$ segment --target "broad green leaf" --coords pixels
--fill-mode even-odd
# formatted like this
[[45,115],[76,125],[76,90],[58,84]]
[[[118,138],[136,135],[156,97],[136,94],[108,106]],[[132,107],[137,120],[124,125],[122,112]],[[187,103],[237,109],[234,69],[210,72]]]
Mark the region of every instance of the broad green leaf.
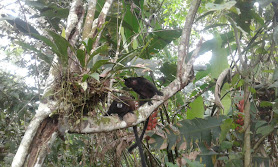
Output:
[[251,10],[251,14],[254,19],[263,26],[265,26],[264,19],[257,14],[254,10]]
[[0,22],[1,20],[5,20],[12,26],[16,29],[25,34],[37,39],[35,35],[34,37],[34,34],[39,35],[39,32],[30,24],[21,19],[10,15],[6,16],[3,14],[4,17],[0,18]]
[[59,53],[57,46],[49,39],[43,36],[35,34],[33,34],[35,37],[42,41],[48,46],[51,48],[52,52],[53,52],[58,55]]
[[94,43],[97,37],[93,38],[92,40],[92,38],[86,39],[86,40],[82,42],[86,49],[87,54],[90,54],[91,51]]
[[233,122],[233,120],[229,118],[230,119],[227,119],[224,121],[223,122],[220,127],[221,127],[221,132],[219,140],[220,140],[220,143],[226,139],[226,136],[227,134],[230,130],[232,126],[231,126]]
[[161,66],[160,71],[164,74],[167,81],[167,83],[169,83],[173,81],[176,77],[177,65],[175,63],[171,63],[167,62],[165,63]]
[[181,30],[162,30],[160,31],[154,32],[150,34],[150,38],[152,38],[152,39],[148,46],[148,52],[152,54],[152,53],[156,53],[160,51],[159,50],[163,49],[164,47],[174,40],[178,39],[181,35]]
[[117,63],[122,63],[123,64],[128,62],[132,60],[132,58],[133,60],[136,55],[137,57],[138,52],[136,52],[135,50],[130,52],[129,53],[124,55],[120,55],[117,61]]
[[278,81],[276,81],[270,85],[269,88],[278,88]]
[[187,119],[202,118],[204,117],[204,109],[203,98],[200,96],[198,97],[191,103],[188,105],[190,106],[187,112],[186,111],[187,117]]
[[193,83],[197,83],[195,82],[209,75],[211,70],[211,66],[209,65],[208,64],[207,70],[203,71],[198,71],[194,80]]
[[59,52],[60,53],[56,55],[59,57],[61,62],[65,65],[67,65],[68,61],[68,54],[67,52],[69,47],[71,46],[67,40],[61,36],[51,31],[48,31],[48,32],[51,36],[52,37]]
[[90,56],[88,62],[90,62],[93,57],[98,54],[105,54],[108,50],[108,45],[104,44],[103,45],[98,47]]
[[273,78],[272,79],[273,81],[277,81],[278,79],[278,68],[276,67],[274,71]]
[[82,78],[82,82],[86,81],[90,76],[89,74],[84,74]]
[[65,29],[64,27],[62,30],[61,36],[64,38],[66,38],[66,34]]
[[123,47],[127,53],[129,52],[128,48],[127,41],[125,34],[125,30],[124,27],[121,27],[120,32],[120,34],[122,38]]
[[265,121],[257,121],[255,125],[255,129],[258,129],[259,127],[263,127],[262,126],[267,124],[267,122]]
[[98,60],[93,66],[90,71],[93,73],[100,67],[105,64],[109,64],[108,63],[112,64],[112,63],[108,61],[110,60]]
[[138,48],[138,43],[137,39],[133,39],[132,43],[132,47],[134,50]]
[[139,27],[139,23],[137,18],[132,12],[131,6],[127,3],[123,3],[124,11],[125,9],[124,21],[131,26],[133,31],[136,33],[138,33]]
[[270,125],[265,125],[267,126],[262,126],[257,129],[256,132],[256,133],[264,135],[266,135],[270,133],[274,130],[274,127]]
[[238,82],[240,78],[240,75],[238,73],[234,75],[231,82],[231,86],[235,86]]
[[[242,12],[240,15],[233,13],[228,13],[227,15],[232,18],[234,19],[229,21],[231,21],[231,24],[235,24],[238,29],[242,31],[242,32],[246,34],[246,33],[250,33],[250,23],[247,18],[251,18],[252,16],[251,17],[251,12],[249,9],[250,13],[248,13],[246,9],[246,11],[243,11],[244,9],[240,10]],[[245,13],[243,15],[243,12]],[[246,16],[242,16],[244,15],[245,15]]]
[[236,1],[232,1],[234,0],[221,4],[207,3],[205,6],[207,10],[218,10],[229,9],[235,5],[236,3]]
[[100,78],[98,73],[94,73],[90,74],[90,76],[98,81],[99,81],[99,77]]
[[217,40],[215,41],[214,48],[212,50],[212,57],[210,61],[211,67],[212,78],[218,78],[219,76],[223,71],[224,70],[229,67],[228,62],[226,49],[222,48],[222,41],[219,35],[217,33],[215,39]]
[[260,103],[260,107],[272,107],[273,104],[271,102],[267,101],[261,101]]
[[205,141],[208,143],[211,141],[216,141],[219,136],[221,132],[220,125],[221,125],[224,118],[227,118],[224,116],[219,116],[219,118],[213,117],[209,117],[205,119],[198,118],[190,120],[184,120],[178,123],[182,125],[179,127],[178,128],[180,132],[182,137],[185,137],[187,143],[189,144],[191,140],[194,142],[198,139],[200,141]]
[[155,149],[159,150],[164,142],[166,140],[164,139],[160,136],[156,134],[155,134],[151,136],[151,140],[155,141],[153,142],[155,143],[152,143],[149,145]]
[[231,96],[230,98],[231,94],[226,92],[230,92],[230,87],[228,83],[225,83],[221,90],[221,99],[225,94],[225,96],[221,101],[222,105],[223,105],[225,110],[224,111],[225,116],[227,114],[228,114],[229,111],[231,106]]
[[168,136],[167,138],[168,148],[174,150],[175,148],[178,137],[177,132],[174,131],[170,125],[169,125],[164,128],[169,130],[166,132],[170,132],[166,135]]
[[84,50],[80,49],[77,50],[77,55],[76,55],[80,63],[83,68],[85,67],[85,54]]
[[65,56],[67,56],[68,52],[67,54],[67,50],[70,44],[69,43],[66,39],[59,35],[54,32],[50,31],[47,32],[50,34],[54,41],[56,46],[60,53],[61,54]]
[[224,141],[222,142],[221,142],[220,146],[222,151],[223,150],[231,149],[233,145],[234,144],[229,141]]
[[[173,129],[168,126],[163,129],[165,132],[168,144],[172,146],[175,144],[177,145],[177,148],[180,148],[182,144],[185,144],[184,141],[188,147],[192,141],[194,142],[198,140],[199,142],[202,141],[209,143],[212,141],[216,141],[217,140],[219,136],[221,131],[220,126],[222,123],[222,121],[227,117],[223,116],[219,116],[218,118],[214,117],[209,117],[205,119],[198,118],[190,120],[187,119],[179,122],[176,125],[177,129]],[[165,139],[162,137],[155,134],[150,137],[156,140],[155,141],[151,146],[157,148],[155,149],[159,149],[163,143]],[[175,133],[176,137],[172,138]]]

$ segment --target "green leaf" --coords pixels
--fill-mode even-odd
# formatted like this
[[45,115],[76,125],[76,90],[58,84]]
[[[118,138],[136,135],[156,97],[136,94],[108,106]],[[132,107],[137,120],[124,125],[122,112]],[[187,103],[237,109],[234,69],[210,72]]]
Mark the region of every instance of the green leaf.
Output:
[[97,73],[93,73],[91,74],[90,75],[90,76],[98,81],[99,81],[99,74]]
[[49,39],[43,36],[35,34],[33,34],[35,37],[42,41],[48,46],[51,48],[52,52],[56,53],[58,56],[59,52],[56,45]]
[[269,88],[277,88],[278,86],[278,81],[276,81],[270,85]]
[[55,44],[61,55],[62,58],[63,56],[63,59],[67,60],[67,50],[70,45],[68,41],[66,39],[59,35],[54,32],[50,31],[47,32],[52,36],[52,37],[55,43]]
[[132,12],[131,6],[127,3],[123,3],[124,11],[125,9],[124,21],[131,26],[133,31],[136,33],[138,33],[139,27],[138,19],[137,18]]
[[267,124],[267,122],[265,121],[257,121],[255,125],[255,129],[258,129],[259,127],[263,127],[262,126]]
[[176,145],[176,143],[178,139],[178,137],[177,132],[174,131],[175,127],[174,129],[171,127],[174,127],[169,125],[165,127],[164,130],[167,129],[168,129],[167,133],[168,131],[167,138],[168,148],[174,150]]
[[221,49],[222,44],[222,40],[218,34],[217,33],[215,38],[216,40],[214,46],[214,48],[212,50],[212,57],[210,62],[212,69],[211,67],[212,78],[218,78],[222,71],[229,67],[228,62],[226,49],[222,48]]
[[273,104],[271,102],[267,101],[261,101],[260,103],[260,107],[272,107]]
[[163,144],[165,139],[160,136],[156,134],[152,135],[151,137],[155,142],[149,145],[155,149],[159,150],[162,145]]
[[212,66],[208,65],[207,70],[203,71],[198,71],[194,80],[194,83],[197,83],[195,82],[209,75],[211,70],[211,67]]
[[221,90],[221,96],[222,98],[225,94],[225,97],[221,100],[222,106],[223,104],[225,111],[224,109],[224,113],[225,115],[229,113],[231,105],[231,99],[230,95],[231,97],[230,93],[226,93],[229,92],[230,92],[230,87],[228,83],[225,83]]
[[90,73],[93,73],[100,67],[105,64],[114,64],[108,61],[110,60],[98,60],[93,66],[90,71],[92,72]]
[[224,121],[223,122],[220,127],[221,127],[221,131],[220,138],[219,137],[220,142],[224,141],[225,140],[227,135],[231,128],[233,121],[233,120],[229,118],[230,119],[227,119]]
[[93,38],[86,39],[86,40],[82,42],[86,49],[86,51],[89,55],[91,51],[94,43],[96,41],[97,35],[96,37],[92,39]]
[[164,48],[164,47],[174,40],[178,39],[181,35],[182,31],[180,30],[161,30],[154,32],[150,34],[150,40],[152,37],[152,39],[148,46],[148,52],[152,54],[153,53],[155,53],[160,52],[158,51]]
[[235,5],[236,3],[236,1],[231,1],[221,4],[207,3],[205,6],[206,9],[209,10],[220,10],[229,9]]
[[204,117],[204,113],[205,109],[204,111],[203,98],[200,96],[198,97],[191,103],[188,105],[190,106],[186,114],[187,114],[187,119],[202,118]]
[[133,51],[129,52],[128,54],[124,55],[122,55],[118,58],[117,63],[122,63],[127,62],[131,60],[136,56],[137,56],[137,52]]
[[167,62],[165,63],[161,66],[160,71],[164,74],[167,81],[169,81],[166,83],[169,83],[173,81],[176,77],[177,65],[175,63],[171,63]]
[[84,74],[82,80],[82,82],[86,81],[90,76],[89,74]]
[[278,68],[276,67],[274,71],[273,78],[272,77],[273,81],[277,81],[278,79]]
[[31,25],[27,22],[26,22],[23,20],[19,18],[9,15],[10,16],[5,16],[1,18],[0,17],[0,22],[1,20],[5,20],[10,24],[12,25],[10,26],[14,26],[13,27],[26,35],[28,35],[34,38],[37,38],[33,35],[35,34],[39,35],[39,32]]
[[85,67],[85,51],[81,49],[78,49],[77,52],[77,57],[80,63],[83,68]]
[[198,118],[190,120],[184,120],[178,123],[182,125],[179,127],[178,128],[180,132],[181,138],[185,138],[185,141],[187,142],[188,146],[192,140],[194,143],[197,139],[200,141],[205,141],[208,143],[210,143],[212,141],[216,141],[219,136],[221,132],[220,125],[221,125],[224,118],[227,118],[224,116],[220,116],[219,118],[213,117],[209,117],[205,119]]
[[257,129],[256,133],[264,135],[266,135],[270,133],[274,130],[274,127],[270,125],[265,125],[267,126],[262,126]]
[[[186,142],[186,144],[188,147],[193,140],[194,143],[197,139],[200,143],[200,141],[205,141],[203,142],[209,143],[213,141],[216,141],[219,136],[221,131],[220,126],[221,125],[223,120],[227,118],[226,116],[219,116],[218,118],[214,117],[209,117],[205,119],[198,118],[190,120],[184,120],[177,123],[176,126],[178,128],[173,128],[169,126],[168,126],[163,129],[165,132],[168,145],[174,146],[175,143],[179,149],[181,147],[180,146]],[[156,141],[150,145],[157,149],[159,149],[165,140],[164,137],[160,136],[156,134],[154,134],[150,137]],[[173,140],[173,135],[175,135],[174,139]]]
[[95,55],[100,54],[106,54],[106,53],[108,50],[108,45],[104,44],[104,45],[98,47],[90,56],[88,62],[90,62],[90,61]]
[[221,142],[221,146],[220,144],[221,150],[224,150],[231,149],[233,145],[233,143],[228,141],[225,141]]

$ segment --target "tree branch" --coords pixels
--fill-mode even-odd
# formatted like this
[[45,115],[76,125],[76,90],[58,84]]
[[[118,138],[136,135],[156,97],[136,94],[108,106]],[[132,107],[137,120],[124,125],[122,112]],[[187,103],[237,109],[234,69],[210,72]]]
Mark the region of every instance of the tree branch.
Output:
[[92,29],[92,25],[94,20],[95,13],[97,1],[95,0],[89,0],[88,3],[88,8],[86,17],[83,29],[82,38],[84,41],[85,39],[90,37],[89,35]]
[[183,74],[184,74],[186,66],[185,65],[185,60],[188,59],[187,54],[188,54],[189,46],[189,42],[191,31],[192,25],[198,9],[201,2],[201,0],[195,0],[197,1],[192,1],[192,3],[186,18],[185,24],[183,30],[179,47],[178,59],[177,68],[177,78],[179,78],[181,79]]
[[[136,122],[131,125],[132,126],[136,125],[144,121],[151,115],[153,111],[175,94],[186,86],[189,82],[191,78],[191,73],[193,66],[194,61],[198,54],[200,50],[202,42],[202,39],[201,39],[191,58],[185,66],[186,66],[184,74],[182,77],[182,81],[185,81],[181,83],[179,78],[178,78],[173,81],[162,91],[164,95],[165,96],[157,96],[157,95],[153,97],[154,100],[152,101],[153,105],[149,106],[147,103],[139,108],[135,113],[138,117]],[[69,126],[70,128],[69,132],[74,133],[87,133],[106,132],[124,128],[128,127],[127,123],[124,121],[120,121],[118,117],[110,116],[106,117],[101,117],[100,119],[94,118],[88,118],[80,123],[79,125],[75,126]]]
[[113,0],[107,0],[104,5],[101,12],[100,13],[98,18],[97,21],[96,27],[93,27],[92,30],[92,36],[93,38],[98,34],[98,35],[95,42],[93,46],[93,48],[96,48],[98,45],[101,35],[102,31],[98,33],[98,30],[98,29],[102,27],[105,21],[110,8],[112,6]]

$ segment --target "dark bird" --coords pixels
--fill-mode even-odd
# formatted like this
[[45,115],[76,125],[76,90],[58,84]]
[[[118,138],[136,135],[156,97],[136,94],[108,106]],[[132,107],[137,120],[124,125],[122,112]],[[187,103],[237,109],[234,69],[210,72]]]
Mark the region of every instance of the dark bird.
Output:
[[109,108],[109,111],[108,109],[107,115],[115,114],[119,114],[118,115],[120,118],[122,120],[125,114],[126,115],[128,113],[133,113],[133,112],[135,109],[135,104],[134,99],[133,99],[130,97],[125,96],[121,96],[117,98],[112,102],[112,103]]
[[[158,95],[163,96],[163,93],[157,89],[155,85],[153,83],[146,79],[142,77],[131,77],[125,79],[125,85],[130,88],[131,88],[138,94],[139,94],[141,100],[139,103],[140,106],[144,104],[148,101],[149,106],[150,105],[152,104],[151,99],[154,95]],[[137,142],[131,146],[128,150],[131,153],[133,149],[140,145],[141,140],[142,141],[145,132],[148,124],[149,118],[146,119],[148,120],[146,120],[141,134],[139,140],[140,142]],[[140,152],[140,149],[139,150]]]
[[125,79],[125,85],[130,88],[132,88],[138,95],[139,93],[140,99],[144,99],[143,100],[139,102],[140,106],[147,102],[148,101],[149,106],[150,105],[152,104],[151,99],[154,95],[158,95],[163,96],[163,93],[157,89],[155,85],[153,83],[146,79],[142,77],[130,77]]
[[[122,120],[126,121],[127,123],[132,121],[128,120],[128,119],[132,119],[133,121],[133,117],[130,116],[131,114],[135,116],[136,115],[132,112],[135,110],[135,103],[133,98],[125,96],[120,96],[113,101],[109,108],[107,115],[116,114],[118,114],[119,118]],[[138,145],[139,152],[140,154],[142,167],[146,167],[146,159],[145,161],[143,150],[141,141],[143,140],[139,138],[139,137],[137,129],[137,126],[133,126],[133,129],[136,141],[136,146]],[[127,119],[127,120],[125,119],[126,117]]]

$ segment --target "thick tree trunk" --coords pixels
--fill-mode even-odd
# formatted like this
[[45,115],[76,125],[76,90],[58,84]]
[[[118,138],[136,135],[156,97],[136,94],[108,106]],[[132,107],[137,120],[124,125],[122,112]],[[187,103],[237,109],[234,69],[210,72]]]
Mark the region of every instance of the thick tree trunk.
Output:
[[54,140],[55,142],[58,132],[57,133],[58,127],[58,119],[47,117],[49,118],[44,119],[44,120],[41,124],[31,144],[29,153],[29,157],[25,164],[29,167],[30,166],[34,166],[39,167],[37,166],[42,166],[44,160],[46,156],[49,149],[49,147],[50,149]]

